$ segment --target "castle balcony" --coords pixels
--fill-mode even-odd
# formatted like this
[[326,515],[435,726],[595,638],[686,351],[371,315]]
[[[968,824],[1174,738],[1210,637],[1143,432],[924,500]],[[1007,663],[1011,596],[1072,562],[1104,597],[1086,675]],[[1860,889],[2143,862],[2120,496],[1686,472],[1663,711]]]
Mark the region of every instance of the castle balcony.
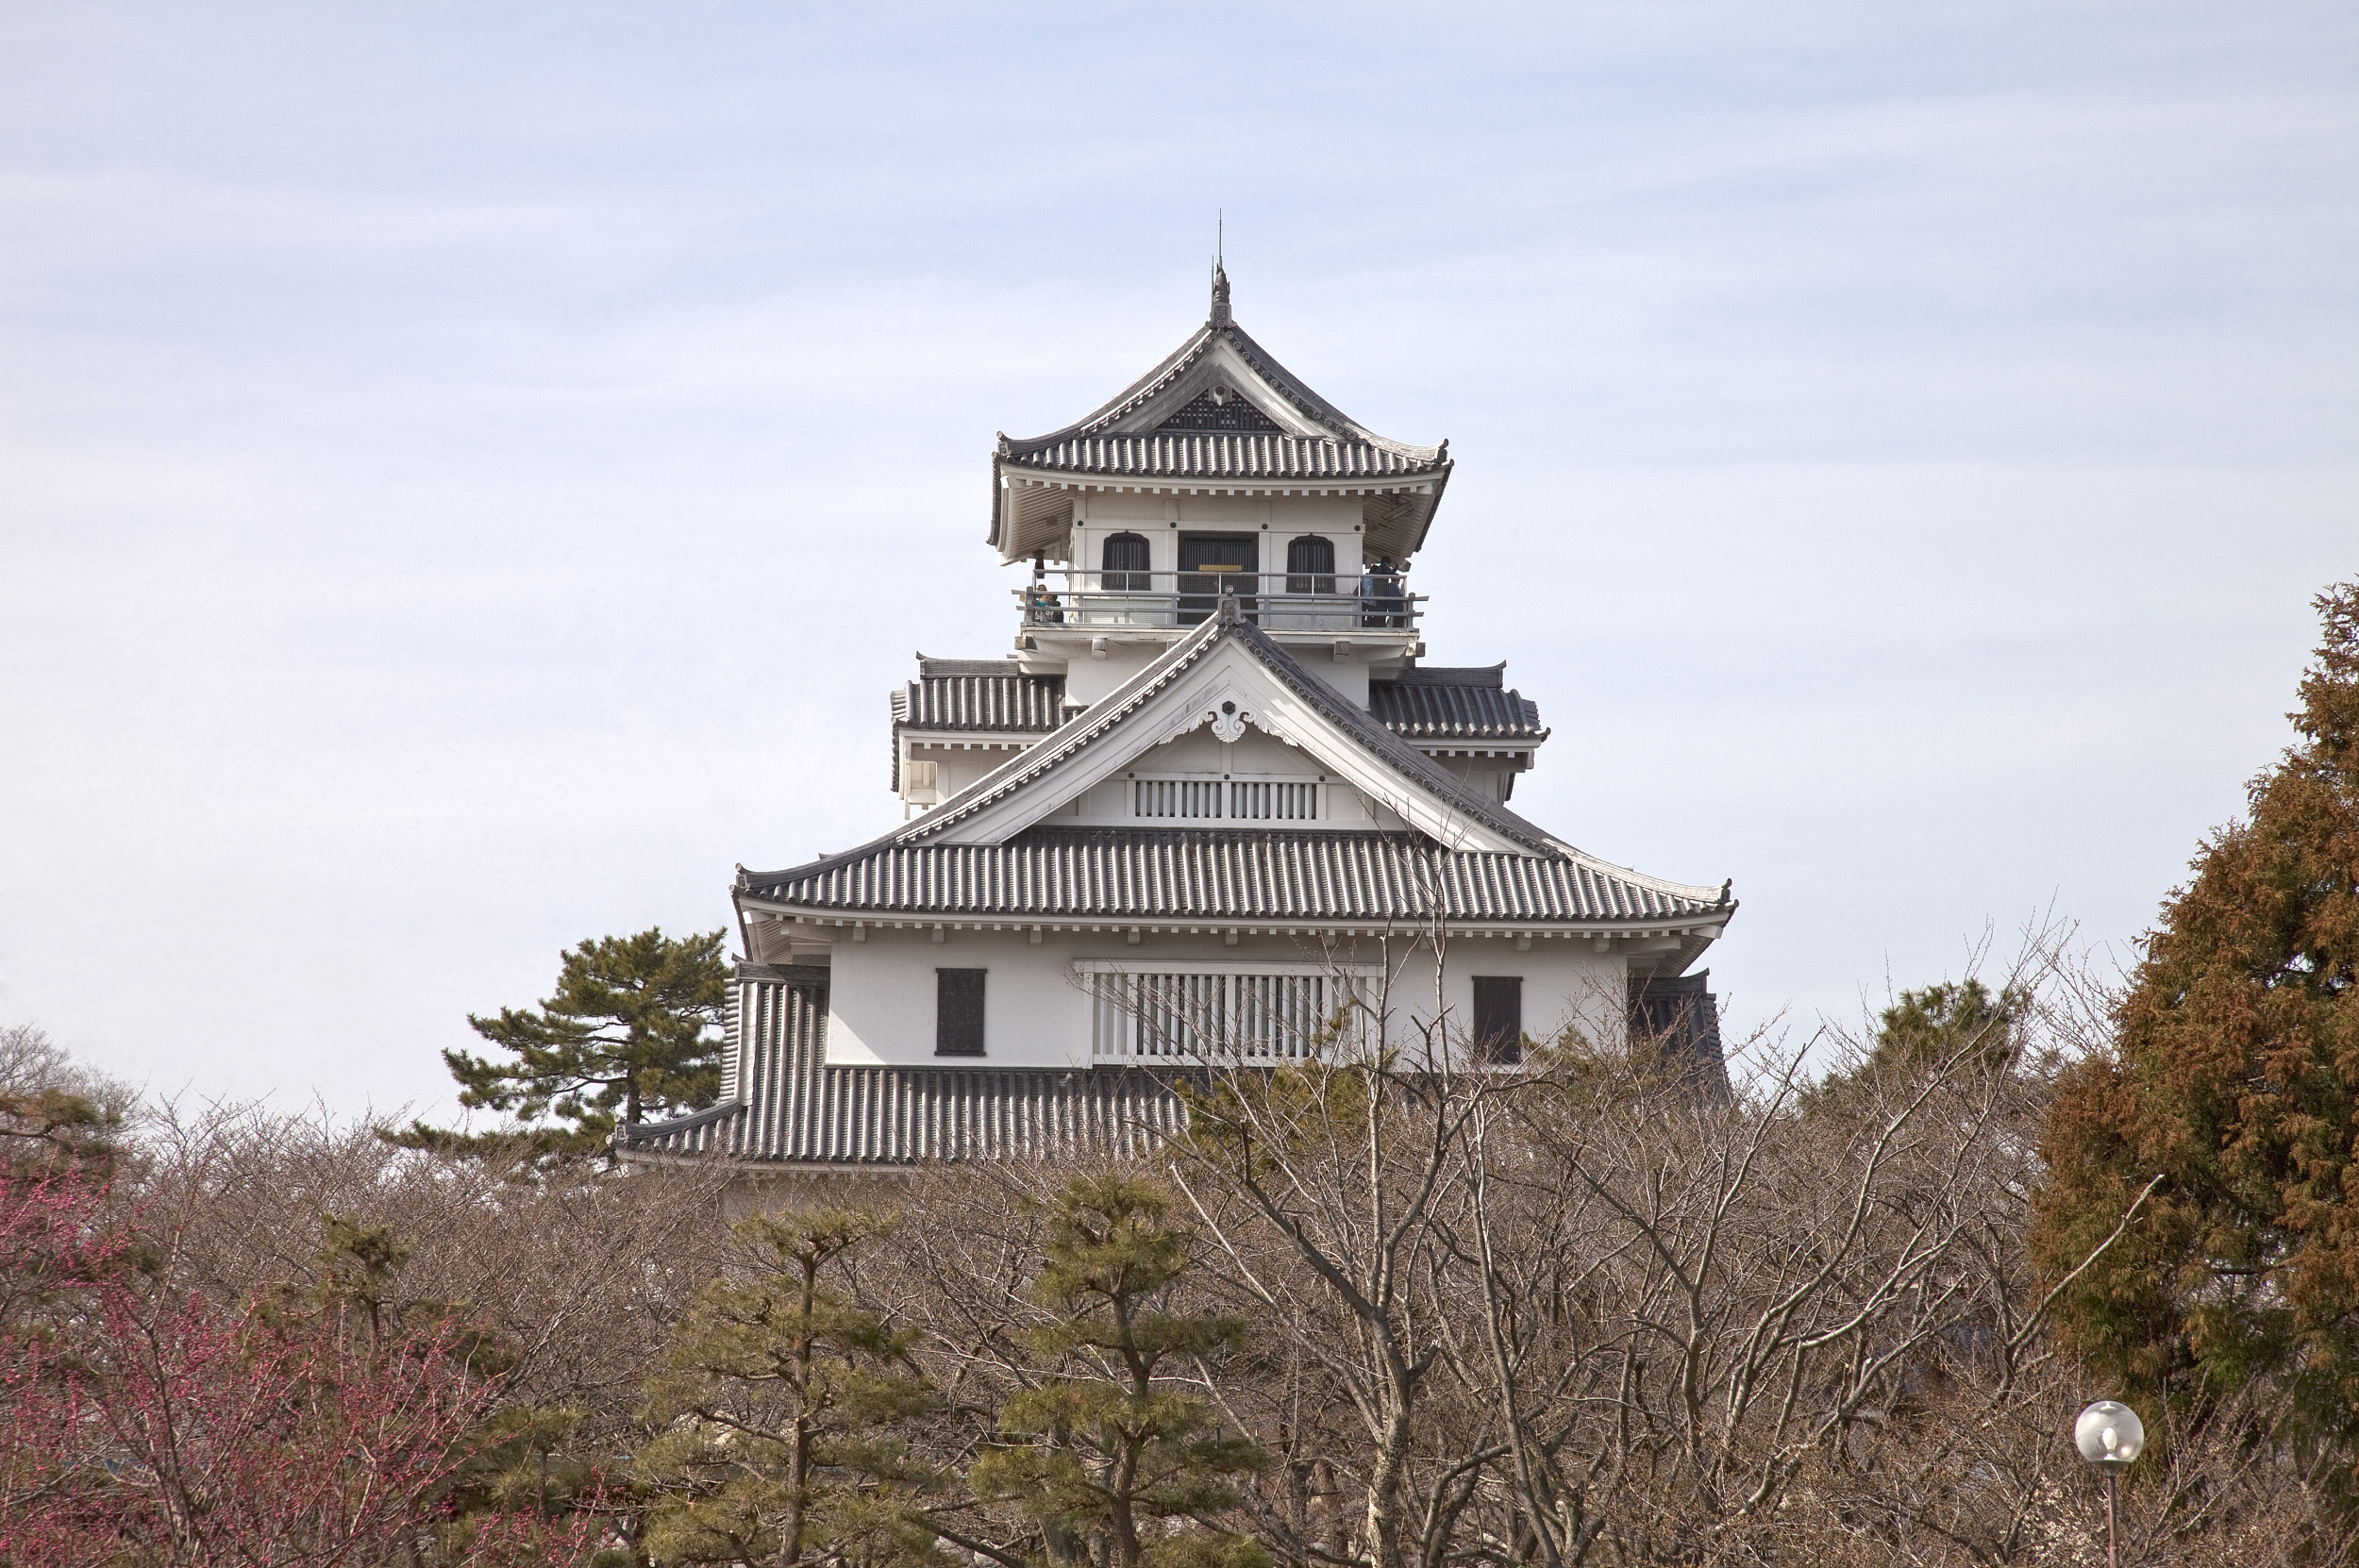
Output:
[[1025,634],[1057,641],[1146,634],[1182,632],[1215,616],[1223,595],[1236,596],[1240,617],[1286,641],[1333,639],[1364,647],[1396,644],[1405,654],[1418,642],[1423,596],[1407,592],[1397,576],[1270,573],[1216,568],[1186,572],[1109,571],[1051,568],[1016,592]]

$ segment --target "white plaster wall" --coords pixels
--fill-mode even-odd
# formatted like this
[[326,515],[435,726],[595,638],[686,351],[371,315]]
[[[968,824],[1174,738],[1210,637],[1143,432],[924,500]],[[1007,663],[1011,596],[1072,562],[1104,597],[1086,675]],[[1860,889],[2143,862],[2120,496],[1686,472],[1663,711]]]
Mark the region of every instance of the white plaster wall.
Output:
[[[1455,1046],[1463,1043],[1473,1024],[1473,979],[1476,976],[1522,977],[1524,1032],[1537,1042],[1547,1043],[1570,1026],[1597,1044],[1620,1041],[1627,1007],[1628,960],[1619,955],[1597,953],[1577,941],[1535,940],[1528,951],[1517,952],[1511,939],[1461,939],[1452,940],[1444,961],[1442,996],[1448,1010],[1444,1028]],[[1421,1021],[1435,1015],[1431,968],[1425,969],[1423,994],[1405,995],[1409,1009]]]
[[1514,776],[1518,770],[1511,759],[1494,758],[1446,756],[1429,759],[1465,780],[1489,798],[1503,802],[1511,798]]
[[912,745],[910,749],[912,759],[936,761],[938,768],[939,799],[945,801],[957,792],[1020,754],[1014,750],[992,750],[918,745]]
[[1169,641],[1123,642],[1110,636],[1107,656],[1101,659],[1084,653],[1070,659],[1064,667],[1066,702],[1088,706],[1130,684],[1148,664],[1170,646]]
[[837,941],[832,957],[827,1059],[836,1064],[971,1064],[978,1059],[935,1057],[937,968],[985,969],[985,1061],[1000,1066],[1061,1066],[1085,1059],[1087,1048],[1085,997],[1070,981],[1069,956],[1046,943],[1033,947],[1022,933],[948,931],[938,944],[920,930],[872,930],[866,942]]
[[[1119,931],[1046,933],[1036,946],[1022,932],[954,931],[935,944],[922,931],[873,929],[865,942],[838,939],[833,952],[828,1060],[837,1064],[959,1065],[976,1060],[934,1056],[936,968],[984,968],[986,1061],[999,1066],[1074,1067],[1089,1065],[1088,1002],[1072,971],[1076,959],[1108,959],[1133,970],[1218,970],[1238,959],[1323,965],[1329,955],[1315,940],[1245,936],[1232,947],[1214,929],[1198,936],[1146,935],[1133,945]],[[1508,939],[1457,938],[1448,946],[1440,969],[1447,1034],[1459,1045],[1471,1026],[1473,976],[1522,976],[1526,1032],[1548,1041],[1569,1022],[1596,1042],[1619,1039],[1627,962],[1565,940],[1537,940],[1523,953]],[[1395,939],[1390,999],[1396,1037],[1404,1047],[1415,1043],[1414,1025],[1435,1016],[1435,969],[1432,956],[1406,934]],[[1365,938],[1332,950],[1336,960],[1380,962],[1381,944]]]

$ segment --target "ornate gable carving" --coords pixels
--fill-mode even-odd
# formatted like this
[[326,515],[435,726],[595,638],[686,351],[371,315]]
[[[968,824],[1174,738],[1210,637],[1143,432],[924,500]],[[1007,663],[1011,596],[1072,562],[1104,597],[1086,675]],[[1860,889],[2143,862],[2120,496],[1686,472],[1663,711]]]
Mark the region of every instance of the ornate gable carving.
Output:
[[1272,433],[1283,433],[1283,427],[1246,398],[1226,387],[1215,386],[1201,393],[1156,427],[1160,429]]

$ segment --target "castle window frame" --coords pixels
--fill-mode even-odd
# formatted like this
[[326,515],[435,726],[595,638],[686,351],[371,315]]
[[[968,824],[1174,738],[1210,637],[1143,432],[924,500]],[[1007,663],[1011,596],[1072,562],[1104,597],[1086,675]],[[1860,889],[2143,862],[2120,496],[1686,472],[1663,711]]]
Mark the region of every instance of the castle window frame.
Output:
[[985,1057],[985,1002],[987,968],[937,968],[937,1032],[934,1055],[938,1057],[979,1058]]
[[1323,783],[1298,779],[1217,779],[1199,776],[1134,777],[1127,781],[1130,817],[1139,822],[1230,822],[1258,825],[1317,822],[1324,816]]
[[1144,965],[1120,960],[1082,959],[1072,963],[1090,1003],[1090,1060],[1098,1065],[1264,1065],[1332,1058],[1368,1026],[1380,965],[1357,962],[1314,964],[1295,960],[1232,959]]
[[1127,531],[1109,535],[1102,541],[1100,552],[1101,570],[1100,586],[1103,591],[1117,592],[1148,592],[1151,587],[1151,546],[1145,535]]
[[1285,592],[1291,594],[1332,594],[1336,592],[1334,545],[1331,540],[1320,535],[1303,535],[1288,543]]
[[1508,1066],[1521,1064],[1523,1037],[1522,976],[1473,976],[1472,979],[1472,1050],[1474,1062],[1481,1065]]

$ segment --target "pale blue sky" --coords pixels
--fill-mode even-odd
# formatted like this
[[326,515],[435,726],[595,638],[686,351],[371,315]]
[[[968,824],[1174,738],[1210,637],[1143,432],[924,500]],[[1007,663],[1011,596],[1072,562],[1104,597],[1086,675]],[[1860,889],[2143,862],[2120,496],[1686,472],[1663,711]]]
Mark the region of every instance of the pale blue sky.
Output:
[[2359,10],[2346,4],[1583,5],[1513,7],[59,6],[15,1],[0,14],[0,1018],[37,1023],[97,1065],[167,1090],[439,1110],[464,1013],[539,996],[561,945],[596,933],[723,925],[731,865],[782,866],[888,826],[886,695],[911,656],[1004,652],[1011,582],[983,544],[992,432],[1036,433],[1074,419],[1175,345],[1201,319],[1213,210],[1225,208],[1239,320],[1354,417],[1407,441],[1449,439],[1460,467],[1419,571],[1436,662],[1509,663],[1557,732],[1515,806],[1585,848],[1667,876],[1735,883],[1745,909],[1709,962],[1739,1022],[1834,1012],[1958,969],[1976,936],[2053,907],[2123,944],[2280,744],[2321,584],[2359,569]]

